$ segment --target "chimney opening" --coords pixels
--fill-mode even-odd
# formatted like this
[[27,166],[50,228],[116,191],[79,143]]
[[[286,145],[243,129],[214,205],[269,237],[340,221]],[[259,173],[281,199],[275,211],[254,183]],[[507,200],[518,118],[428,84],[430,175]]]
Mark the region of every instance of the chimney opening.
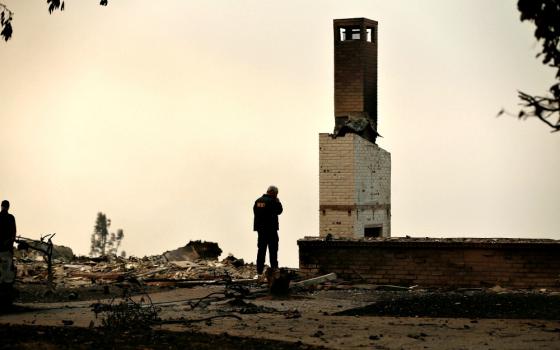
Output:
[[382,226],[375,226],[371,227],[364,227],[364,237],[367,238],[374,238],[381,237],[382,231]]
[[340,33],[339,39],[340,41],[359,40],[360,40],[361,36],[361,32],[360,27],[340,27],[339,30],[339,35]]
[[369,42],[373,42],[373,39],[374,29],[370,27],[367,27],[366,30],[366,41]]

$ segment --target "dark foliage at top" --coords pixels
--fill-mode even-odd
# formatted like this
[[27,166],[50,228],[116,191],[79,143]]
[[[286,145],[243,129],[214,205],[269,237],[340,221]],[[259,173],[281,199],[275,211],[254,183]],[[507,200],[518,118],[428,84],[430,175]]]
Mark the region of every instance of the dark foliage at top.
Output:
[[64,1],[60,2],[60,0],[47,0],[49,14],[58,9],[60,9],[62,12],[64,9]]
[[[13,30],[11,22],[13,18],[13,12],[4,4],[0,3],[0,29],[1,27],[0,36],[7,42],[12,36]],[[47,0],[48,10],[50,15],[57,10],[64,11],[65,7],[65,3],[64,0]],[[100,0],[100,6],[107,6],[109,0]]]
[[559,45],[560,41],[560,1],[556,0],[519,0],[518,4],[518,8],[521,13],[521,21],[525,20],[534,22],[536,26],[535,33],[536,40],[543,40],[543,49],[536,57],[543,56],[543,63],[551,66],[557,69],[556,77],[560,79],[560,49]]
[[[552,129],[552,132],[560,131],[560,0],[518,0],[518,8],[521,14],[520,21],[529,21],[534,23],[536,27],[534,34],[536,38],[542,45],[542,50],[536,56],[542,58],[544,64],[556,70],[555,76],[556,82],[551,86],[546,94],[541,96],[537,95],[531,95],[519,90],[519,96],[522,108],[516,116],[520,119],[526,119],[530,117],[536,117]],[[503,110],[498,114],[500,115],[505,112]]]
[[6,5],[0,3],[0,29],[1,27],[0,35],[5,41],[9,40],[11,37],[13,32],[11,22],[13,17],[13,13],[8,9]]

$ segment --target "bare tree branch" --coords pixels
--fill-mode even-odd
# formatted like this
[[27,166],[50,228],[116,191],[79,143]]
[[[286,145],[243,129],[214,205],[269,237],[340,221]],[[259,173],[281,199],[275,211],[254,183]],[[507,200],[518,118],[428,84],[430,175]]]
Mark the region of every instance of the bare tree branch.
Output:
[[[533,96],[520,91],[518,91],[519,97],[523,103],[520,104],[524,107],[517,116],[521,119],[526,119],[530,117],[535,117],[553,129],[552,132],[556,132],[560,131],[560,104],[558,99],[539,96]],[[548,120],[555,115],[557,115],[557,119],[555,122]]]
[[[518,0],[518,9],[521,13],[520,20],[534,22],[536,28],[534,33],[536,40],[542,43],[542,51],[536,56],[544,58],[542,63],[557,70],[555,77],[558,81],[549,88],[550,96],[542,96],[532,95],[519,91],[518,92],[522,107],[517,116],[520,119],[526,119],[532,117],[536,118],[552,129],[552,133],[560,131],[560,19],[560,0]],[[498,114],[498,116],[506,112],[502,109]]]

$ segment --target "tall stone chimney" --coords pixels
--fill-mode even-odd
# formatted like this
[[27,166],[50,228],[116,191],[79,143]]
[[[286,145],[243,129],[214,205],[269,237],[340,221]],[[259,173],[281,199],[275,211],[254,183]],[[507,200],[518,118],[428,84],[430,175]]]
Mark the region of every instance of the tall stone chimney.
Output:
[[334,83],[335,126],[333,134],[319,134],[320,160],[320,237],[330,235],[335,238],[390,237],[390,219],[391,215],[390,196],[391,162],[391,154],[376,145],[378,119],[377,108],[377,68],[378,22],[363,18],[334,20]]
[[377,135],[377,77],[378,49],[378,22],[364,18],[354,18],[352,19],[338,19],[333,21],[334,37],[334,82],[335,134],[345,134],[348,129],[375,143]]

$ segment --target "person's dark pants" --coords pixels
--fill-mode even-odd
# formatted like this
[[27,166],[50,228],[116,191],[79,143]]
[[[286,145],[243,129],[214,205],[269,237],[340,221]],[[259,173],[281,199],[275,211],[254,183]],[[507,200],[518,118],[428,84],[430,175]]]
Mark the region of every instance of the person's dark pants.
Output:
[[277,231],[258,231],[258,238],[257,269],[257,274],[262,274],[264,269],[265,260],[267,247],[268,247],[269,253],[270,264],[271,268],[278,268],[278,262],[277,258],[278,246],[279,239],[278,236]]

